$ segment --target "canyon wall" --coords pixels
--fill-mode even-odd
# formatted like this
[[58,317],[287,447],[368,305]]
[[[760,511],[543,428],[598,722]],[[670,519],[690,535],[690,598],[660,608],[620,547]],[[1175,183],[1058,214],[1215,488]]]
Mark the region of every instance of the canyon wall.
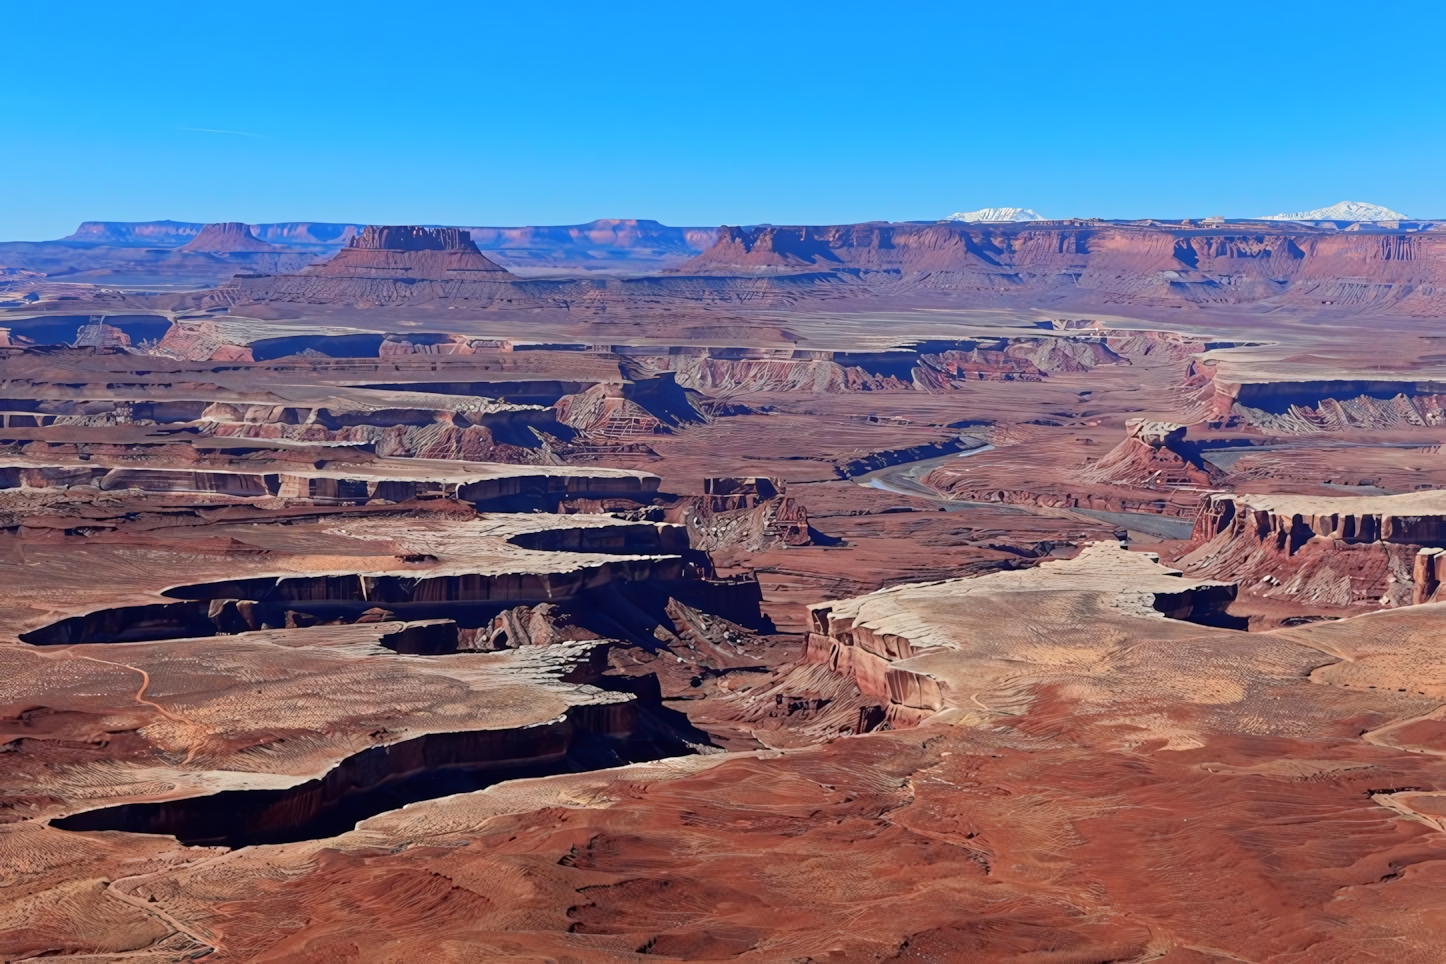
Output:
[[1206,407],[1206,418],[1215,427],[1252,426],[1268,434],[1297,436],[1446,425],[1446,381],[1419,377],[1409,372],[1390,373],[1382,370],[1373,378],[1319,378],[1320,371],[1272,371],[1268,362],[1264,371],[1246,371],[1236,374],[1233,362],[1209,358],[1189,362],[1185,384]]
[[724,227],[713,247],[674,270],[680,274],[786,275],[817,270],[857,277],[876,288],[890,277],[916,287],[969,290],[1009,295],[1087,289],[1101,296],[1151,301],[1230,305],[1280,301],[1302,307],[1395,308],[1419,314],[1446,310],[1446,231],[1380,227],[1341,231],[1301,224],[1253,222],[1208,227],[1194,223],[1063,221],[996,225],[937,223]]
[[1446,499],[1440,489],[1392,496],[1320,497],[1215,493],[1205,496],[1192,536],[1194,548],[1177,561],[1193,577],[1230,577],[1257,595],[1338,607],[1407,605],[1431,599],[1438,585],[1435,557],[1446,544]]

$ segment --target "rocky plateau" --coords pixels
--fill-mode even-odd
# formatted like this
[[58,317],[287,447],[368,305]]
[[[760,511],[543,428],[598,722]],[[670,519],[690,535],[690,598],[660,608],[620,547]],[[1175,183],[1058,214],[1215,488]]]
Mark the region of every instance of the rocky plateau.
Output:
[[868,962],[1436,964],[1446,937],[1446,458],[1446,228],[1434,221],[980,221],[684,228],[624,219],[561,227],[87,222],[63,241],[0,245],[0,779],[0,959],[102,962]]

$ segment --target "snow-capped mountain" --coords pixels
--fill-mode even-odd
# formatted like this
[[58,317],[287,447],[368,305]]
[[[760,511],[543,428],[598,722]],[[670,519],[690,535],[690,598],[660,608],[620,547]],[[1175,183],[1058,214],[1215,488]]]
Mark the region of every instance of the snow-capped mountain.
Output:
[[1410,219],[1406,216],[1380,205],[1353,201],[1343,201],[1334,205],[1310,211],[1291,214],[1279,214],[1262,218],[1269,220],[1314,221],[1318,220],[1357,221],[1371,222]]
[[958,212],[941,219],[947,221],[972,222],[1002,222],[1041,221],[1047,219],[1030,208],[1008,207],[992,207],[969,212]]

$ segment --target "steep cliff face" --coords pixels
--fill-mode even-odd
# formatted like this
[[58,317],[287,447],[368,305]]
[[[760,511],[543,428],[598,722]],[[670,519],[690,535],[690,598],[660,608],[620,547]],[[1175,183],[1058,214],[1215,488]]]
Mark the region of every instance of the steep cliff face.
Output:
[[349,240],[347,248],[354,249],[398,251],[441,251],[456,250],[478,252],[468,232],[455,228],[430,228],[408,225],[392,225],[386,226],[368,225],[361,234]]
[[1446,548],[1446,501],[1439,490],[1390,496],[1319,497],[1214,493],[1204,498],[1192,538],[1195,548],[1177,561],[1181,568],[1196,577],[1230,576],[1253,594],[1332,607],[1404,605],[1429,599],[1439,585],[1433,554],[1416,561],[1421,551]]
[[1208,358],[1189,362],[1184,384],[1206,408],[1206,417],[1217,426],[1250,425],[1272,435],[1308,435],[1446,425],[1446,380],[1421,376],[1435,373],[1379,370],[1366,377],[1345,367],[1311,366],[1268,360],[1258,369],[1247,360],[1239,366],[1226,359]]
[[1308,225],[1253,222],[1216,228],[1104,222],[1038,222],[1027,224],[867,224],[822,226],[723,227],[714,246],[675,270],[691,274],[785,274],[821,270],[861,276],[874,287],[888,279],[868,277],[882,273],[917,286],[1031,294],[1066,288],[1092,289],[1107,296],[1207,304],[1243,304],[1271,300],[1300,305],[1369,308],[1400,306],[1422,312],[1446,309],[1446,231],[1407,231],[1388,228],[1334,231]]

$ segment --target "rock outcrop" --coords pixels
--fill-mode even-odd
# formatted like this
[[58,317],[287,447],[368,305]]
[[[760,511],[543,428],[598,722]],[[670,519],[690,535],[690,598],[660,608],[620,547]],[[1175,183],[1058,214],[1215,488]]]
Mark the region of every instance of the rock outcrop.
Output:
[[410,303],[460,295],[489,302],[501,299],[515,277],[482,254],[464,229],[369,225],[328,260],[310,265],[298,273],[269,277],[245,277],[208,295],[206,301],[221,304],[249,303],[278,300],[322,304],[352,304],[364,306]]
[[[1046,562],[1029,569],[940,582],[902,585],[857,597],[810,606],[813,624],[807,639],[806,658],[852,678],[863,693],[881,700],[892,727],[911,726],[946,711],[969,712],[980,691],[1017,681],[1028,671],[1019,660],[1023,651],[1040,664],[1062,665],[1091,658],[1085,654],[1107,646],[1105,633],[1077,634],[1079,614],[1086,612],[1134,624],[1136,632],[1166,632],[1140,622],[1165,618],[1221,626],[1233,625],[1224,608],[1237,596],[1233,583],[1183,579],[1179,571],[1160,566],[1155,555],[1127,552],[1115,545],[1097,543],[1086,547],[1075,559]],[[1031,643],[1006,660],[997,655],[1007,649],[999,628],[1009,620],[1020,620]]]
[[1201,457],[1198,449],[1186,439],[1187,427],[1179,423],[1141,419],[1131,419],[1126,421],[1126,438],[1097,462],[1090,463],[1079,473],[1082,480],[1106,484],[1149,489],[1203,488],[1217,483],[1226,474]]
[[423,281],[472,280],[484,275],[486,280],[510,278],[508,272],[484,256],[472,241],[468,232],[454,228],[431,229],[417,226],[383,226],[369,225],[330,260],[305,270],[302,274],[315,277]]
[[743,550],[754,552],[773,547],[812,545],[814,541],[806,510],[802,504],[786,495],[787,485],[782,479],[750,477],[719,477],[704,479],[704,496],[685,499],[667,511],[666,518],[687,526],[691,546],[711,552],[722,550]]
[[236,222],[206,224],[197,234],[181,247],[182,251],[213,253],[260,252],[276,252],[284,249],[261,240],[254,235],[247,224]]
[[623,440],[669,433],[677,426],[706,422],[709,417],[703,410],[702,396],[698,392],[679,387],[670,371],[632,381],[606,382],[597,384],[579,393],[564,396],[554,404],[558,421],[590,438]]
[[1438,582],[1433,551],[1446,548],[1446,490],[1388,496],[1324,497],[1214,493],[1205,498],[1191,539],[1195,547],[1177,562],[1190,575],[1233,578],[1258,595],[1327,606],[1398,606],[1433,598]]

